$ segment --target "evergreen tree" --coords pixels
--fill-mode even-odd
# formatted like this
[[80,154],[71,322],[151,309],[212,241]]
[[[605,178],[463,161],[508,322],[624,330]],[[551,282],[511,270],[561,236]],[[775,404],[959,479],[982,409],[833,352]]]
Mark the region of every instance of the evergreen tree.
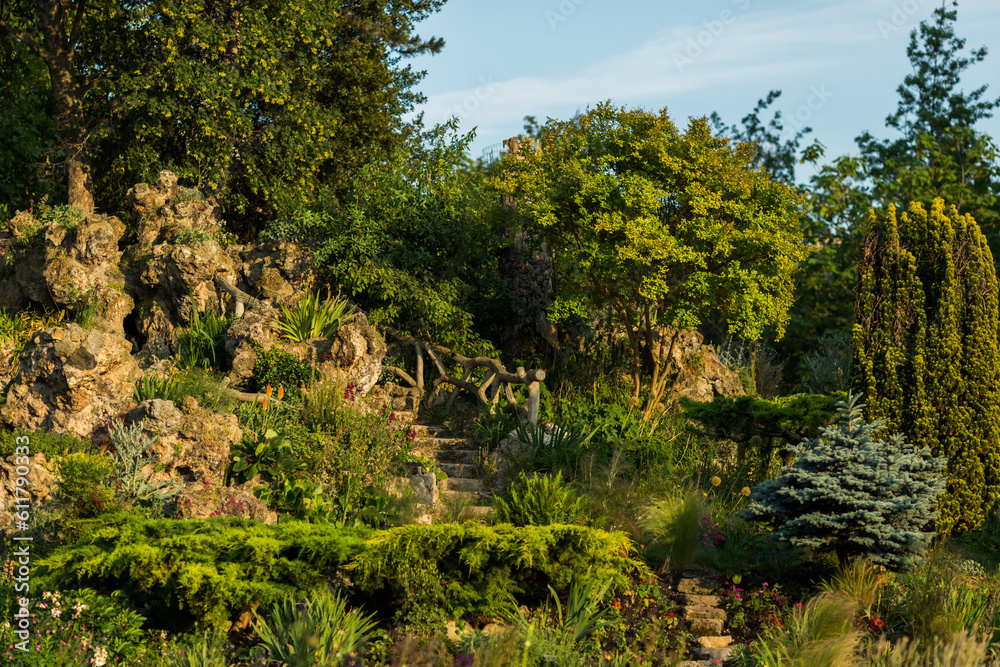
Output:
[[792,447],[797,458],[779,476],[756,487],[750,497],[755,503],[741,514],[742,518],[753,521],[768,521],[777,527],[771,538],[789,541],[792,545],[834,551],[842,563],[853,557],[866,556],[874,562],[897,568],[924,552],[933,534],[924,530],[935,519],[934,500],[946,487],[940,472],[946,464],[943,458],[927,458],[929,448],[918,448],[905,442],[904,436],[897,434],[886,440],[876,438],[888,427],[885,418],[868,422],[863,418],[859,395],[849,395],[847,401],[838,402],[839,425],[825,427],[818,438]]
[[948,492],[941,500],[938,529],[945,533],[976,529],[1000,493],[1000,357],[998,350],[998,288],[992,255],[976,222],[968,215],[960,215],[953,205],[946,213],[944,202],[938,198],[929,212],[915,202],[897,224],[895,210],[891,205],[883,223],[877,225],[874,213],[861,265],[853,335],[854,359],[851,385],[864,388],[869,398],[870,416],[887,418],[893,427],[908,433],[915,442],[948,459]]

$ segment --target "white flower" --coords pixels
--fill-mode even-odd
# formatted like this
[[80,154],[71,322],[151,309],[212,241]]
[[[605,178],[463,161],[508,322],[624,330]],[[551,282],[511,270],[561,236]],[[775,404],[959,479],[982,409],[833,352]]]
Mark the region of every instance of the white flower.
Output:
[[107,650],[102,647],[98,647],[94,649],[93,665],[96,667],[102,667],[106,664],[107,658]]
[[61,608],[54,606],[51,610],[51,616],[54,618],[60,618],[61,612]]

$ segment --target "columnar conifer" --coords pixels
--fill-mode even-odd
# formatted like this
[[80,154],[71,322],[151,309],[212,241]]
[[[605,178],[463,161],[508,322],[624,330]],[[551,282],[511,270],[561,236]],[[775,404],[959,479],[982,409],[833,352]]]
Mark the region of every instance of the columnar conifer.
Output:
[[871,213],[870,230],[861,264],[853,334],[854,360],[852,385],[866,392],[871,418],[883,417],[917,443],[948,459],[948,490],[941,500],[937,529],[945,533],[977,528],[1000,493],[1000,352],[998,348],[998,288],[992,255],[975,220],[936,198],[929,212],[916,202],[898,219],[891,205],[882,223]]

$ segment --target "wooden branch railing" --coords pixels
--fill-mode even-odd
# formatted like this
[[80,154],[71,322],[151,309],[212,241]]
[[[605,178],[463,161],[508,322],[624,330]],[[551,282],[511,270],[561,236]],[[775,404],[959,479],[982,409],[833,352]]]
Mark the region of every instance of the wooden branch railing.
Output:
[[[465,389],[492,411],[497,408],[502,390],[507,402],[506,410],[517,411],[530,422],[537,424],[539,411],[540,387],[545,378],[545,371],[541,369],[526,370],[519,366],[515,373],[509,373],[500,361],[485,357],[467,358],[445,347],[422,341],[401,333],[390,327],[383,327],[386,332],[402,343],[413,347],[416,354],[416,365],[415,378],[397,367],[389,366],[384,367],[393,372],[412,387],[417,388],[424,397],[427,393],[424,378],[424,354],[430,359],[439,375],[433,382],[432,395],[437,393],[440,384],[449,384],[454,387],[447,403],[448,407],[452,406],[460,390]],[[524,384],[527,388],[528,396],[526,404],[518,404],[510,385]],[[461,378],[450,376],[441,359],[456,363],[463,368]],[[487,369],[485,380],[479,385],[473,379],[474,371],[479,368]]]

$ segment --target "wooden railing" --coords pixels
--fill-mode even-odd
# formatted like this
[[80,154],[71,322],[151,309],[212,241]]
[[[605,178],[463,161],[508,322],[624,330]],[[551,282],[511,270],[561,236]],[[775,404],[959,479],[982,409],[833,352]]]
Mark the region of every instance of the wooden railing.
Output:
[[[412,346],[416,354],[415,378],[402,369],[392,366],[385,366],[386,370],[392,371],[411,386],[419,390],[422,397],[428,395],[424,377],[425,353],[433,364],[439,376],[432,383],[432,395],[436,394],[441,384],[449,384],[454,387],[447,403],[449,407],[453,404],[460,390],[465,389],[493,412],[498,406],[502,390],[507,402],[505,411],[516,411],[533,424],[537,424],[539,411],[540,387],[545,378],[545,371],[541,369],[526,370],[519,366],[515,373],[509,373],[500,361],[485,357],[468,358],[444,347],[413,338],[388,327],[384,327],[385,331],[402,344]],[[525,404],[518,404],[511,385],[526,385],[528,396]],[[460,365],[462,369],[462,378],[450,376],[442,360],[446,360]],[[485,379],[479,384],[473,380],[474,371],[480,368],[486,369]]]

